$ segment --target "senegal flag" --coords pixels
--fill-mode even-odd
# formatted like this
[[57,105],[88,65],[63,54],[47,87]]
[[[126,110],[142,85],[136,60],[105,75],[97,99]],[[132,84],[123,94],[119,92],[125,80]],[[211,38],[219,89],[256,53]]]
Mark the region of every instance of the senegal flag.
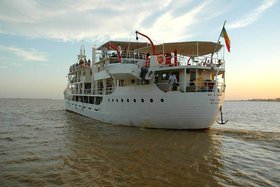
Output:
[[225,41],[228,52],[230,52],[230,43],[231,45],[230,40],[226,31],[225,27],[224,26],[221,32],[221,37],[223,37]]

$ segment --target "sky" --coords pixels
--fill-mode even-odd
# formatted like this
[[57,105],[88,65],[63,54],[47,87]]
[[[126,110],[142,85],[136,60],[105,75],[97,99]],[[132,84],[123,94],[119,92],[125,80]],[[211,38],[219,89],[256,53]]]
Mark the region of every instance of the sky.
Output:
[[210,41],[217,42],[224,22],[226,20],[225,28],[231,41],[231,53],[225,52],[226,78],[226,100],[233,100],[259,98],[275,98],[280,97],[280,51],[279,47],[280,41],[280,7],[279,0],[149,0],[63,0],[59,1],[31,0],[0,0],[0,98],[38,98],[63,99],[63,91],[67,84],[67,75],[69,66],[77,62],[77,58],[81,45],[85,45],[86,55],[91,59],[91,48],[102,44],[109,40],[116,40],[135,41],[135,31],[137,30],[149,36],[155,43],[191,41]]

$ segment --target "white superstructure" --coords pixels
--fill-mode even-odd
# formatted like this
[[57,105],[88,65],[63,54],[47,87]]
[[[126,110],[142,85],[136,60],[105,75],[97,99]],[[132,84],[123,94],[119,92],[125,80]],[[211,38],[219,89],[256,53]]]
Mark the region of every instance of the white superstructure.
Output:
[[92,50],[92,60],[86,59],[84,48],[81,48],[80,55],[78,55],[78,63],[71,66],[68,75],[68,85],[64,92],[65,104],[65,109],[73,112],[108,123],[132,126],[155,128],[180,129],[203,129],[210,128],[217,118],[224,100],[225,84],[225,71],[222,50],[222,45],[216,43],[196,41],[192,42],[165,43],[161,45],[153,45],[152,41],[145,35],[138,32],[135,33],[146,37],[150,40],[151,44],[146,43],[117,41],[110,41]]

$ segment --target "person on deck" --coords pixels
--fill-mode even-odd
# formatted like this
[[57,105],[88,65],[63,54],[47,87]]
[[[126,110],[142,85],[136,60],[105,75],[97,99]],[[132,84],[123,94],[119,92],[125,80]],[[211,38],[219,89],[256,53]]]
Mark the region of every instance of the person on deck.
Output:
[[176,75],[172,72],[169,76],[169,84],[170,90],[176,90],[177,79]]

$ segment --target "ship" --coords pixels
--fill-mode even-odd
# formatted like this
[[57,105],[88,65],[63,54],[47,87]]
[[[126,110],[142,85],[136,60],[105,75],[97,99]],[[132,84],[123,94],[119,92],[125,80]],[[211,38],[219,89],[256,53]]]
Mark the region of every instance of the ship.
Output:
[[[98,47],[92,46],[92,59],[87,59],[84,46],[82,46],[76,62],[70,66],[68,74],[68,81],[66,89],[64,91],[64,104],[66,110],[109,124],[148,128],[175,129],[208,129],[212,126],[222,113],[222,106],[224,101],[225,91],[225,65],[223,45],[218,42],[202,41],[172,42],[170,43],[154,44],[150,37],[140,32],[136,31],[136,40],[132,42],[130,41],[107,41]],[[139,42],[138,37],[143,37],[144,42]]]

